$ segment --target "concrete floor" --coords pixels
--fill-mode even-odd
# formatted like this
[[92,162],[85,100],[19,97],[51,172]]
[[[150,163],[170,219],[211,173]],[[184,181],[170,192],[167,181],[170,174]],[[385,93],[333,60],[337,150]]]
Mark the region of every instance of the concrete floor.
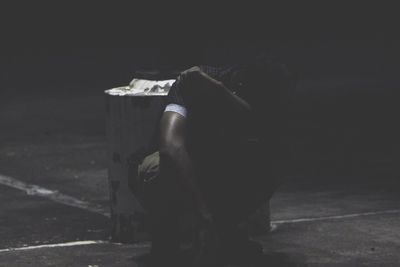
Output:
[[[256,237],[264,246],[266,266],[400,266],[400,198],[397,177],[287,177],[271,202],[272,219],[278,227],[271,234]],[[0,174],[28,183],[54,190],[97,205],[107,210],[106,142],[103,136],[102,97],[101,93],[81,95],[65,93],[35,95],[26,91],[23,95],[10,91],[6,100],[0,97],[0,119],[2,126],[0,137]],[[108,218],[100,214],[54,202],[44,197],[35,196],[0,184],[0,266],[141,266],[133,259],[148,250],[150,244],[126,245],[108,243],[109,231]],[[71,241],[101,240],[106,243],[99,243],[65,246]],[[37,247],[60,243],[60,247]]]

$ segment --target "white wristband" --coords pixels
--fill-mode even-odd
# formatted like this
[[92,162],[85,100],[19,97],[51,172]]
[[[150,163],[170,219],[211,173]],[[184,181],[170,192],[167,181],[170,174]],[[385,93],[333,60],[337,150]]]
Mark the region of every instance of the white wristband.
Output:
[[164,112],[165,112],[169,111],[178,113],[185,117],[187,116],[187,112],[186,108],[180,105],[176,104],[168,104],[165,109]]

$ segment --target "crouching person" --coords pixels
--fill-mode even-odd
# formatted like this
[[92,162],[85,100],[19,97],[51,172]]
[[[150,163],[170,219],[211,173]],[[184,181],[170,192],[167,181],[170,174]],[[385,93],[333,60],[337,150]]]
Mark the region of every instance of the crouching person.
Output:
[[262,245],[250,240],[246,233],[240,230],[239,225],[270,199],[277,183],[277,178],[281,177],[282,148],[280,142],[286,120],[285,115],[288,91],[293,84],[290,74],[284,65],[268,58],[261,58],[250,62],[225,68],[217,68],[206,66],[194,67],[182,72],[169,91],[165,110],[160,123],[159,151],[147,158],[156,174],[146,181],[145,197],[151,220],[152,247],[150,255],[154,266],[178,266],[180,258],[179,219],[180,214],[190,211],[196,215],[196,237],[193,243],[193,253],[192,266],[212,266],[218,263],[245,263],[262,255]]

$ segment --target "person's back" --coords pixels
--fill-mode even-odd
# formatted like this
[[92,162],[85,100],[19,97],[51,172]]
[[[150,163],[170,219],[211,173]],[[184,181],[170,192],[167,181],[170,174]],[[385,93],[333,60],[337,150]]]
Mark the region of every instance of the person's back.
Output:
[[[221,67],[199,66],[200,70],[216,80],[221,82],[236,95],[252,103],[252,107],[255,111],[245,120],[237,121],[228,114],[222,112],[224,108],[223,103],[219,103],[205,96],[197,101],[202,103],[198,111],[192,110],[191,118],[188,122],[188,135],[189,143],[188,148],[193,157],[198,158],[198,164],[202,163],[206,169],[214,169],[218,166],[229,166],[233,169],[242,165],[248,156],[244,151],[253,150],[253,154],[263,158],[265,168],[282,149],[280,140],[286,120],[285,103],[279,103],[278,97],[275,92],[282,88],[270,88],[271,86],[284,87],[277,81],[272,81],[268,75],[252,70],[256,73],[242,73],[247,66],[239,65]],[[280,65],[282,63],[272,61],[268,63],[271,70],[267,70],[271,76],[278,72],[286,72],[285,67]],[[285,102],[286,95],[280,96]],[[283,81],[287,77],[278,77]],[[239,166],[235,163],[242,162]],[[274,101],[268,100],[272,97]]]

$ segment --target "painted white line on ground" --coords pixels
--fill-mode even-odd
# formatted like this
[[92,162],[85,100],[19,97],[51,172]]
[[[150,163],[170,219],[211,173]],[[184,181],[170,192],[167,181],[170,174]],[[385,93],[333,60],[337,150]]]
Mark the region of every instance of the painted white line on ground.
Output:
[[[47,189],[36,185],[28,184],[11,177],[0,174],[0,184],[8,186],[24,191],[30,195],[34,195],[47,198],[59,203],[87,210],[96,213],[100,214],[107,217],[110,217],[110,213],[100,206],[84,201],[78,199],[71,196],[66,195],[54,190]],[[393,209],[391,210],[376,211],[370,212],[358,213],[339,215],[306,218],[302,218],[282,220],[272,220],[271,223],[276,225],[283,224],[296,223],[309,222],[329,220],[333,220],[351,218],[366,216],[380,215],[387,214],[395,214],[400,213],[400,209]]]
[[[122,245],[118,243],[111,243],[107,241],[99,240],[90,240],[86,241],[79,241],[60,243],[52,244],[48,244],[32,246],[19,247],[15,248],[0,249],[0,253],[6,252],[21,251],[38,249],[45,248],[46,248],[69,247],[87,245],[107,244],[118,245]],[[139,249],[146,248],[150,248],[150,243],[148,242],[141,242],[143,243],[130,244],[129,246],[133,248],[137,248]]]
[[291,223],[312,222],[317,221],[332,220],[343,219],[360,217],[365,216],[379,215],[388,214],[395,214],[400,213],[400,209],[394,209],[392,210],[387,210],[370,212],[358,213],[348,214],[342,215],[326,216],[322,217],[304,218],[293,219],[283,220],[274,220],[270,222],[273,224],[286,224]]
[[0,174],[0,184],[24,191],[29,195],[44,197],[56,202],[66,205],[83,209],[96,213],[109,217],[110,216],[109,212],[102,207],[98,205],[77,199],[77,198],[67,195],[61,193],[55,190],[51,190],[46,188],[31,184],[26,183],[18,180],[14,178]]
[[76,242],[71,242],[52,244],[48,244],[33,246],[29,246],[14,248],[0,249],[0,253],[3,252],[17,251],[26,250],[30,250],[42,248],[47,248],[64,247],[79,246],[84,245],[101,244],[108,243],[105,241],[74,241]]

